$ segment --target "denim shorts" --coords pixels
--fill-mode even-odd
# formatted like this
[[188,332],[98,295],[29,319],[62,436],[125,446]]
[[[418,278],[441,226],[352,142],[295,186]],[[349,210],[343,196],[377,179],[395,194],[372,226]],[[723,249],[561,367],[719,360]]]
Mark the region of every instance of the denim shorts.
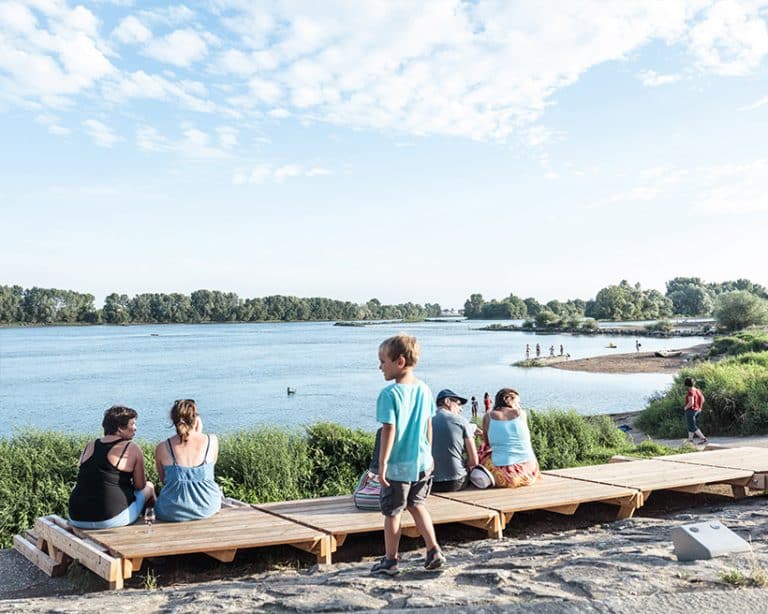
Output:
[[144,493],[140,490],[134,490],[135,500],[125,509],[117,515],[110,519],[99,521],[79,521],[68,518],[69,524],[80,529],[106,529],[129,525],[134,523],[140,515],[144,506]]
[[426,475],[420,474],[420,479],[413,482],[406,482],[389,480],[390,486],[386,487],[382,485],[380,500],[382,514],[386,516],[395,516],[401,513],[407,507],[411,507],[423,504],[430,493],[432,484],[432,473]]

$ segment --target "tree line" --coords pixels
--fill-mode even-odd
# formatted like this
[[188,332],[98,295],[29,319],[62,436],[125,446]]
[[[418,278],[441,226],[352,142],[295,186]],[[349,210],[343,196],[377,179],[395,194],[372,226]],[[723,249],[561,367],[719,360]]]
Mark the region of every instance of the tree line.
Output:
[[471,294],[464,304],[464,315],[471,319],[530,319],[545,325],[553,321],[586,318],[601,320],[644,320],[668,318],[675,315],[686,317],[712,317],[724,310],[755,312],[755,324],[763,323],[760,314],[765,308],[768,292],[765,287],[745,279],[708,284],[697,277],[676,277],[666,283],[666,294],[653,289],[643,289],[639,283],[632,285],[625,280],[603,288],[591,300],[572,299],[564,302],[553,300],[543,304],[534,298],[521,298],[513,294],[505,298],[485,301],[481,294]]
[[236,293],[206,290],[197,290],[188,295],[179,293],[143,293],[130,297],[125,294],[112,293],[107,296],[102,308],[95,308],[94,295],[61,289],[0,285],[0,322],[11,324],[35,324],[100,323],[117,324],[229,322],[353,320],[403,319],[414,320],[441,315],[440,304],[415,304],[411,302],[387,306],[374,298],[363,304],[318,297],[308,298],[276,295],[259,298],[241,299]]

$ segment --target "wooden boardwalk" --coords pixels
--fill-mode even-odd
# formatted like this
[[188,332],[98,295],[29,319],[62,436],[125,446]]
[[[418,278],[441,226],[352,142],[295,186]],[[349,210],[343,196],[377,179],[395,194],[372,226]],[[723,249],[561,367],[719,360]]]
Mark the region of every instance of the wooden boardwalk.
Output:
[[[282,517],[332,534],[339,546],[349,534],[383,530],[383,519],[380,512],[359,510],[354,505],[352,496],[337,496],[257,505],[256,508],[278,514]],[[502,528],[498,511],[431,495],[426,503],[434,524],[461,523],[482,529],[490,537],[501,538]],[[401,524],[403,533],[409,536],[418,536],[414,520],[406,510],[402,516]]]
[[643,504],[642,492],[637,488],[615,486],[567,478],[544,472],[542,478],[530,487],[512,489],[494,488],[484,490],[470,489],[452,493],[441,493],[435,496],[489,508],[498,511],[505,527],[516,512],[538,510],[544,510],[570,515],[574,514],[581,504],[597,502],[618,506],[617,518],[627,518],[632,516],[635,510]]
[[[105,530],[78,530],[56,515],[39,518],[31,531],[14,537],[14,548],[49,575],[63,574],[71,560],[76,560],[106,580],[111,588],[121,588],[124,581],[140,568],[144,558],[202,552],[223,562],[232,561],[239,549],[289,545],[314,554],[320,563],[331,563],[332,555],[350,534],[384,530],[380,512],[357,510],[350,495],[255,505],[229,500],[221,511],[210,519],[181,523],[155,523],[151,530],[142,524]],[[504,528],[516,512],[542,510],[572,515],[581,504],[598,502],[616,506],[619,519],[631,517],[653,492],[660,490],[698,492],[710,483],[731,485],[735,497],[745,495],[748,488],[765,490],[768,473],[768,448],[742,447],[663,457],[549,471],[534,486],[515,489],[469,490],[431,495],[426,503],[435,524],[461,523],[482,529],[490,536],[500,538]],[[401,520],[405,535],[417,535],[414,519],[405,511]]]
[[735,469],[713,466],[709,466],[706,471],[702,471],[701,467],[690,464],[668,460],[648,459],[547,471],[545,474],[597,483],[635,489],[643,492],[643,501],[647,500],[651,493],[658,490],[671,490],[685,492],[700,492],[707,484],[727,484],[734,487],[734,495],[742,494],[741,490],[749,484],[755,471],[747,469]]

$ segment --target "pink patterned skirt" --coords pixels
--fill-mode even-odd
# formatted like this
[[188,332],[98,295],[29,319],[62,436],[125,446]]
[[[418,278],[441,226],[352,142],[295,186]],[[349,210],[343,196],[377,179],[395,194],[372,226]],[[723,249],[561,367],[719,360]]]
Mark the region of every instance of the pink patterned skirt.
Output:
[[511,465],[498,467],[493,464],[492,459],[491,449],[483,444],[478,452],[480,464],[490,471],[495,481],[495,487],[508,488],[514,488],[533,485],[541,476],[540,470],[538,462],[535,458],[524,462]]

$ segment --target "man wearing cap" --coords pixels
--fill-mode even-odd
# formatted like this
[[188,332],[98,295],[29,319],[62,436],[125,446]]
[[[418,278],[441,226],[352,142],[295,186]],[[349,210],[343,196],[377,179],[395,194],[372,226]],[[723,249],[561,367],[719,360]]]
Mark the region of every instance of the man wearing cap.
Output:
[[[439,392],[436,399],[437,412],[432,421],[432,454],[434,459],[433,492],[450,492],[464,489],[469,483],[469,471],[478,464],[478,456],[474,440],[475,425],[470,424],[461,414],[462,406],[468,401],[447,388]],[[464,462],[464,451],[468,459]]]

